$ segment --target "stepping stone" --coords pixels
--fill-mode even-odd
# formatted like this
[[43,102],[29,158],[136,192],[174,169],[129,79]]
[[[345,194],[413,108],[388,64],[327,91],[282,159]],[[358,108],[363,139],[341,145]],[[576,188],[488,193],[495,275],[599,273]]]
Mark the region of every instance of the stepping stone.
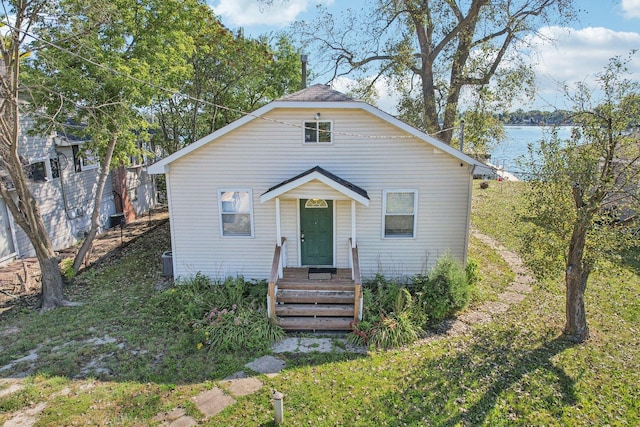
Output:
[[248,395],[254,393],[259,390],[263,387],[263,383],[255,377],[236,379],[221,382],[221,385],[231,394],[236,397],[240,397]]
[[243,371],[238,371],[224,378],[225,381],[230,380],[238,379],[243,378],[247,378],[247,374]]
[[497,302],[489,301],[480,307],[479,310],[492,314],[497,314],[502,313],[507,311],[509,307],[509,305],[501,302]]
[[524,300],[525,296],[521,293],[519,293],[507,291],[498,295],[498,300],[505,303],[509,304],[518,303]]
[[22,390],[24,387],[21,383],[16,383],[9,384],[9,387],[4,389],[0,390],[0,398],[18,391]]
[[169,424],[169,427],[192,427],[198,424],[198,422],[193,418],[188,416],[184,416],[175,420]]
[[273,344],[271,349],[275,353],[292,353],[297,351],[298,347],[298,338],[285,338]]
[[508,290],[512,292],[517,292],[523,294],[527,294],[531,292],[532,290],[531,285],[530,287],[528,283],[532,283],[534,279],[528,278],[532,281],[523,282],[517,281],[516,282],[511,284],[507,289]]
[[334,351],[333,340],[326,338],[301,338],[299,341],[299,347],[298,351],[302,353],[321,352],[325,353]]
[[246,364],[245,367],[246,367],[256,372],[264,374],[275,374],[280,373],[285,366],[285,362],[278,358],[271,356],[264,356]]
[[477,311],[479,310],[475,310],[463,314],[458,317],[459,320],[469,325],[482,324],[490,322],[492,318],[490,314],[485,312]]
[[438,334],[450,336],[456,336],[461,335],[469,331],[470,327],[465,323],[457,319],[451,320],[446,320],[437,325],[434,329]]
[[185,408],[176,407],[171,412],[158,414],[152,418],[152,422],[174,421],[186,415]]
[[226,394],[220,388],[214,388],[204,392],[193,398],[194,401],[198,410],[207,418],[217,414],[229,406],[237,402],[233,398]]

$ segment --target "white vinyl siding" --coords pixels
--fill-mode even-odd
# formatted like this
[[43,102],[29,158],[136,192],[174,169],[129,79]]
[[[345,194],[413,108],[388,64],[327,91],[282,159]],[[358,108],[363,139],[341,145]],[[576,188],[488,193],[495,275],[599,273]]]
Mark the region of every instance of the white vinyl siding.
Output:
[[[34,163],[40,163],[38,167],[46,172],[47,181],[31,181],[30,190],[39,207],[46,228],[55,250],[67,248],[77,243],[89,230],[99,170],[96,169],[81,173],[75,173],[72,148],[68,146],[56,146],[52,136],[36,136],[29,133],[33,125],[32,120],[27,116],[22,116],[20,123],[20,139],[18,145],[20,155]],[[115,212],[112,180],[107,178],[101,203],[100,218],[103,225],[108,226],[109,215]],[[26,234],[20,227],[15,227],[16,252],[22,257],[35,256],[35,252]],[[53,172],[57,164],[57,173]]]
[[382,234],[384,238],[414,238],[416,231],[417,205],[417,191],[413,190],[385,190],[383,194],[383,209]]
[[[390,277],[410,275],[427,271],[441,255],[448,251],[461,262],[465,259],[470,189],[470,166],[423,141],[413,138],[394,126],[362,110],[321,109],[322,118],[331,119],[334,132],[331,146],[300,143],[302,123],[307,122],[319,109],[274,109],[265,115],[266,120],[255,119],[171,163],[169,167],[171,203],[172,248],[177,276],[188,276],[200,272],[215,277],[242,275],[247,278],[264,279],[269,277],[276,239],[276,204],[274,199],[261,203],[260,196],[270,188],[314,167],[318,166],[366,190],[370,199],[368,207],[356,202],[357,242],[362,272],[365,278],[381,273]],[[281,196],[281,235],[286,238],[286,267],[298,267],[299,236],[297,199],[320,198],[335,201],[335,262],[337,267],[348,267],[348,240],[351,236],[351,199],[318,181],[311,181]],[[218,202],[211,196],[219,189],[252,188],[254,239],[223,239],[217,227],[211,227],[211,218],[220,218]],[[415,239],[382,238],[383,191],[391,189],[411,189],[417,191]]]

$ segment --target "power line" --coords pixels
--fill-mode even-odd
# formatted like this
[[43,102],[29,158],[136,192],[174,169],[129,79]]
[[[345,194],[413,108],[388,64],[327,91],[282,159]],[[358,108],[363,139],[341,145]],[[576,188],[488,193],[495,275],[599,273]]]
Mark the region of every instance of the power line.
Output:
[[[257,115],[252,112],[247,112],[202,99],[171,89],[159,85],[113,69],[105,65],[83,56],[47,40],[43,39],[38,36],[27,31],[23,31],[6,22],[4,24],[13,31],[20,32],[33,39],[41,42],[51,47],[111,73],[167,93],[173,96],[183,96],[190,100],[203,103],[210,106],[238,114],[292,127],[303,129],[316,130],[315,128],[307,127],[299,124]],[[384,136],[360,134],[356,133],[332,130],[325,132],[339,135],[375,139],[412,139],[416,137],[409,135]],[[441,133],[455,129],[452,127],[427,135],[433,137]],[[44,88],[52,93],[61,95],[50,89]]]

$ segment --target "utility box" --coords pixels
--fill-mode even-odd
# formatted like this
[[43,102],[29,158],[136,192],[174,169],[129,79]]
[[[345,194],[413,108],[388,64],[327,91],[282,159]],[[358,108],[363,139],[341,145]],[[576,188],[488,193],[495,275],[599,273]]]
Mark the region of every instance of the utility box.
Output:
[[124,226],[126,220],[125,219],[124,213],[117,213],[110,215],[110,221],[109,228],[113,228],[119,226]]
[[162,262],[163,268],[162,272],[163,276],[173,276],[172,252],[173,251],[165,251],[162,255]]

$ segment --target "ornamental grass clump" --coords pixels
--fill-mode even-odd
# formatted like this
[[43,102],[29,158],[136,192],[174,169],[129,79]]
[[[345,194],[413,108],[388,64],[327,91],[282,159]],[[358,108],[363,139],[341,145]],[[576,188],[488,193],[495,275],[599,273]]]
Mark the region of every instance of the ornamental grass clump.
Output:
[[[352,332],[346,337],[351,344],[387,349],[399,347],[414,342],[425,333],[416,321],[414,314],[414,307],[413,298],[408,290],[393,284],[387,287],[383,285],[384,281],[376,277],[376,288],[375,297],[369,288],[368,292],[370,295],[368,299],[371,303],[386,301],[390,304],[384,308],[380,305],[372,306],[368,312],[369,316],[364,321],[352,323]],[[389,295],[395,295],[394,299],[390,301]],[[376,314],[372,313],[377,310]]]
[[257,307],[252,304],[244,306],[234,304],[228,308],[213,307],[205,317],[194,324],[194,330],[199,337],[198,348],[206,348],[210,351],[218,353],[230,353],[263,351],[269,348],[272,343],[284,336],[284,331],[276,325],[274,321],[268,318],[265,307]]
[[265,296],[267,292],[266,283],[245,281],[242,277],[228,278],[223,282],[215,281],[198,272],[194,277],[183,280],[176,286],[156,296],[152,303],[166,315],[170,322],[167,326],[182,331],[186,331],[189,335],[187,342],[195,344],[198,350],[205,348],[217,354],[250,351],[264,351],[274,342],[282,337],[285,333],[267,316]]

